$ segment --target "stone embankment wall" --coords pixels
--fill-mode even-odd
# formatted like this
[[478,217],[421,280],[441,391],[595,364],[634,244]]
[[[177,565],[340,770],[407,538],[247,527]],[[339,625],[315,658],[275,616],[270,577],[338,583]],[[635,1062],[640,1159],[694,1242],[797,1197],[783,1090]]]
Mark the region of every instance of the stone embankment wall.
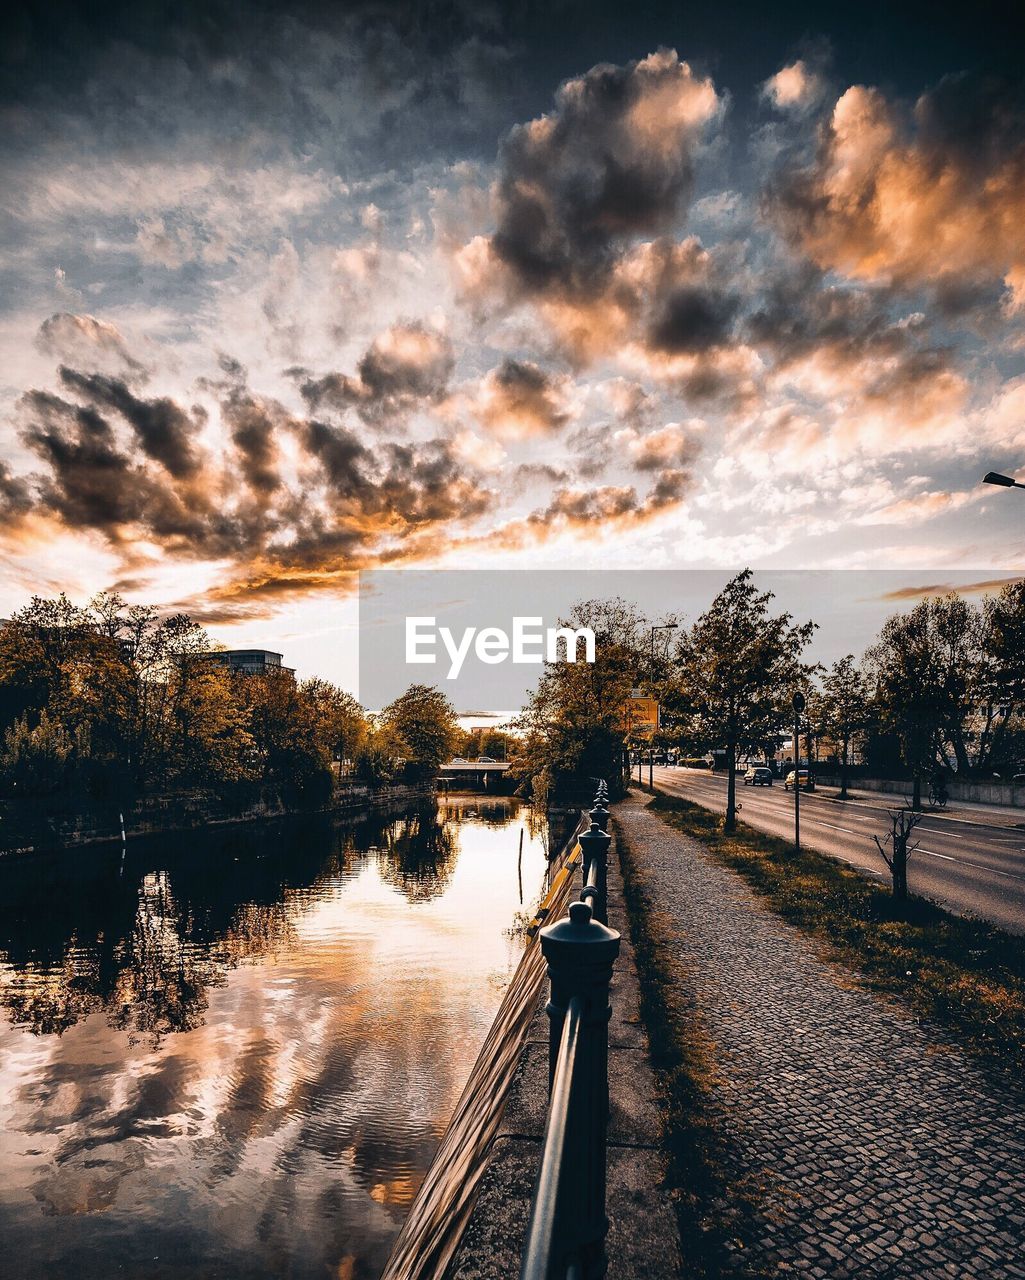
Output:
[[[313,811],[287,805],[280,794],[266,789],[257,800],[241,807],[228,805],[211,791],[195,790],[140,797],[124,815],[124,833],[131,837],[279,819],[301,813],[349,815],[380,807],[390,807],[435,795],[435,783],[373,787],[360,781],[338,785],[330,803]],[[54,809],[41,798],[30,805],[0,804],[0,855],[103,843],[121,840],[121,815],[115,803],[78,809]]]
[[[947,788],[949,801],[957,801],[1025,808],[1025,786],[1013,786],[1009,782],[991,781],[948,781]],[[872,779],[853,775],[849,780],[849,787],[853,789],[908,796],[912,795],[913,785],[911,780]],[[816,772],[816,781],[822,786],[840,785],[840,776]],[[928,788],[928,780],[923,778],[922,788],[925,795]]]

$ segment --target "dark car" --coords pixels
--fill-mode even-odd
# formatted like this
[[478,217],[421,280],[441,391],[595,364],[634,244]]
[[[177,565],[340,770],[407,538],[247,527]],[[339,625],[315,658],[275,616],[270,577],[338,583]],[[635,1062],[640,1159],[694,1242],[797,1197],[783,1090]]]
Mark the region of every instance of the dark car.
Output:
[[755,767],[753,766],[748,768],[744,775],[743,780],[744,785],[758,786],[759,785],[772,786],[773,782],[773,775],[771,770],[767,767]]

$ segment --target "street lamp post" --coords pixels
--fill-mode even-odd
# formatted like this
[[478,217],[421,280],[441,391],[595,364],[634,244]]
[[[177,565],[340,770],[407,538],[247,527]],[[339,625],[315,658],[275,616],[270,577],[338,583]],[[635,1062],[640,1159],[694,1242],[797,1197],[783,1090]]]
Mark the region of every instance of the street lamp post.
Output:
[[679,624],[674,622],[665,624],[651,625],[650,630],[650,645],[651,663],[652,671],[654,671],[655,645],[655,632],[663,630],[669,631],[677,629]]
[[1009,476],[994,472],[988,472],[982,482],[1000,487],[1014,487],[1025,489],[1025,484]]
[[[650,651],[652,675],[654,678],[655,658],[655,633],[662,630],[669,631],[678,629],[678,623],[675,622],[650,626]],[[649,749],[649,786],[653,791],[653,779],[654,731],[653,729],[652,739]]]
[[[795,852],[800,854],[800,779],[799,756],[800,717],[805,708],[806,702],[803,694],[799,691],[793,695],[792,702],[794,713],[794,731],[793,735],[794,755],[794,812],[795,834]],[[809,761],[809,778],[810,776],[810,759]]]

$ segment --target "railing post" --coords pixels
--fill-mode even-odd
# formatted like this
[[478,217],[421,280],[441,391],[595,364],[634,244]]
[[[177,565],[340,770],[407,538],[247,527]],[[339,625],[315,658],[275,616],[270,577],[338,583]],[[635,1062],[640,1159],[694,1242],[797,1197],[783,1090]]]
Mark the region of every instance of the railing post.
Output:
[[593,919],[588,902],[571,902],[568,917],[540,931],[542,952],[548,964],[551,992],[547,1010],[550,1021],[550,1085],[554,1077],[566,1013],[573,998],[583,1003],[582,1034],[574,1074],[563,1167],[572,1173],[560,1182],[556,1211],[555,1239],[557,1256],[551,1259],[565,1276],[567,1266],[576,1263],[580,1280],[598,1280],[606,1271],[605,1240],[609,1223],[606,1216],[606,1135],[608,1120],[608,1030],[610,1017],[609,986],[620,947],[620,934]]
[[607,831],[610,814],[603,796],[599,796],[596,800],[594,806],[589,812],[588,816],[592,823],[596,823],[603,832]]
[[585,886],[593,875],[597,899],[593,905],[593,915],[601,924],[607,924],[607,875],[608,853],[611,842],[611,836],[602,830],[596,822],[592,822],[590,830],[577,838],[581,847]]

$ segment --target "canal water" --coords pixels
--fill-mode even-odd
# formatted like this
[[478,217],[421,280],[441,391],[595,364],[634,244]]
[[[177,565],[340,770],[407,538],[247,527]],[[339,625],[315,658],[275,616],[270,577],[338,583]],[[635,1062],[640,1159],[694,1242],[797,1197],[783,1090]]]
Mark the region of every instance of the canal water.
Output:
[[342,827],[319,820],[139,842],[127,851],[89,848],[56,856],[0,860],[0,1272],[10,1280],[103,1277],[361,1280],[377,1277],[440,1139],[522,949],[516,923],[537,902],[546,867],[544,842],[529,810],[511,798],[455,797]]

